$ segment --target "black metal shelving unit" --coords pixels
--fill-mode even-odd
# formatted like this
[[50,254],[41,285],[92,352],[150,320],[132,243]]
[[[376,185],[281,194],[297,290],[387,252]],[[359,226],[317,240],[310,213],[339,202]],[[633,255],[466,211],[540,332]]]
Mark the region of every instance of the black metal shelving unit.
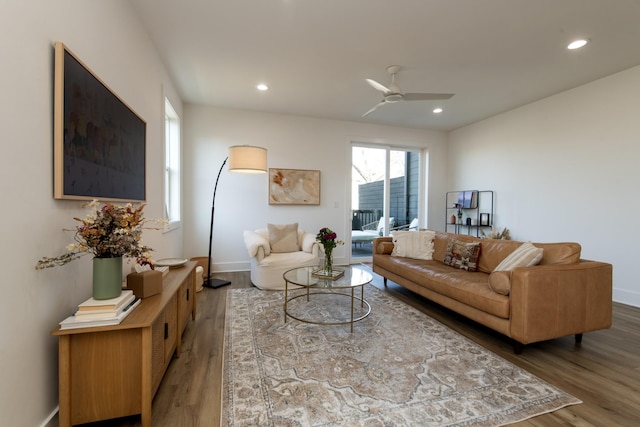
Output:
[[[494,218],[494,191],[488,190],[462,190],[447,192],[445,198],[445,231],[460,234],[474,235],[480,238],[480,231],[484,229],[492,230]],[[452,224],[452,217],[455,217],[455,222]]]

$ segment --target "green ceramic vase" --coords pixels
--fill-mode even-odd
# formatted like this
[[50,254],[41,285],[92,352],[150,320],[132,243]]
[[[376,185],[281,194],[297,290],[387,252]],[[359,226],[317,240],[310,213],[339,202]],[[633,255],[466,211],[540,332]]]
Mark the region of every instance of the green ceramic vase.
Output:
[[104,300],[118,297],[121,293],[122,289],[122,257],[116,257],[112,258],[93,258],[93,298],[97,300]]

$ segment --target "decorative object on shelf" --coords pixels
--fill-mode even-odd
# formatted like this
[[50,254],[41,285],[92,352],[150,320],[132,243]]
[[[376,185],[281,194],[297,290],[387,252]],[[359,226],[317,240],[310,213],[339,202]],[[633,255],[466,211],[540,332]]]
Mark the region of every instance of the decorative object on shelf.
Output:
[[489,226],[490,224],[490,214],[488,213],[481,213],[480,216],[480,225],[485,226]]
[[488,233],[485,233],[483,229],[482,232],[482,236],[483,238],[492,239],[511,240],[510,232],[508,228],[505,227],[502,231],[492,230]]
[[333,261],[332,252],[334,248],[338,245],[344,244],[344,242],[340,240],[336,240],[337,238],[337,234],[327,227],[325,227],[320,229],[316,237],[316,241],[318,241],[322,246],[325,254],[323,266],[323,272],[324,276],[332,277],[333,267]]
[[162,292],[163,288],[163,279],[164,273],[157,270],[149,270],[147,271],[130,273],[127,277],[126,283],[128,289],[132,290],[137,298],[145,298]]
[[156,260],[156,265],[160,266],[164,266],[168,267],[173,268],[183,267],[187,262],[188,261],[187,259],[177,258],[164,258],[166,259],[161,259],[157,261]]
[[[53,258],[45,257],[38,261],[35,268],[40,269],[64,265],[88,253],[92,254],[96,260],[119,258],[119,261],[94,261],[94,294],[95,299],[105,299],[114,298],[115,288],[113,277],[118,276],[118,293],[121,289],[122,279],[122,256],[135,257],[137,264],[154,266],[150,254],[152,249],[140,243],[143,228],[160,229],[166,221],[160,220],[146,220],[143,215],[144,203],[135,209],[131,203],[122,206],[106,203],[102,207],[97,199],[83,205],[92,210],[84,219],[73,218],[81,224],[76,227],[74,239],[75,243],[68,244],[66,253]],[[157,227],[143,227],[150,222],[156,223]],[[107,289],[103,290],[103,279],[108,282]]]
[[341,277],[344,276],[345,272],[344,269],[333,269],[329,272],[325,271],[324,267],[319,269],[315,270],[312,272],[312,276],[314,277],[331,280],[336,280]]
[[215,198],[219,179],[225,164],[229,162],[228,170],[232,172],[253,174],[264,173],[267,171],[267,150],[262,147],[242,145],[228,147],[228,155],[223,162],[218,172],[214,187],[211,211],[210,231],[207,264],[207,274],[204,280],[204,287],[213,288],[229,285],[231,282],[226,280],[211,278],[211,265],[213,233]]
[[451,215],[450,222],[451,220],[451,224],[455,224],[456,222],[456,217],[455,215]]

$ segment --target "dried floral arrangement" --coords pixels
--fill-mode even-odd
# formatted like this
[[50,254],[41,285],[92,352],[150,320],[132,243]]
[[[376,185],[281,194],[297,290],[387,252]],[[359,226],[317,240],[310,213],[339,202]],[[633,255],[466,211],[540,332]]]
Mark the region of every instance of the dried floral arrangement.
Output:
[[[125,256],[135,258],[138,264],[154,266],[150,253],[152,249],[141,243],[142,229],[161,229],[166,221],[162,220],[146,220],[143,215],[144,203],[136,208],[130,203],[120,206],[105,202],[101,207],[98,199],[83,205],[84,208],[90,208],[91,212],[83,219],[73,217],[80,223],[75,229],[74,243],[68,244],[66,253],[55,257],[44,257],[36,263],[36,270],[64,265],[88,253],[98,258],[109,258]],[[149,223],[156,223],[155,227],[144,227]]]
[[505,227],[502,231],[492,230],[488,233],[485,233],[483,229],[482,232],[481,230],[483,238],[492,239],[511,240],[510,232],[508,228]]

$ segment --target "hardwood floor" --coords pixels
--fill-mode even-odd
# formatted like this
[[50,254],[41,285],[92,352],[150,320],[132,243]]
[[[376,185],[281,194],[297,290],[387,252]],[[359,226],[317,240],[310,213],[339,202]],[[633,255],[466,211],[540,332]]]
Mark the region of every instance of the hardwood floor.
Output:
[[[388,292],[495,353],[583,401],[579,404],[515,424],[519,426],[633,426],[640,424],[640,308],[614,303],[613,327],[607,330],[585,333],[582,344],[575,344],[573,336],[526,346],[521,355],[515,355],[509,339],[391,283],[385,288],[380,277],[376,276],[372,284]],[[248,271],[217,275],[232,282],[230,286],[217,289],[205,289],[198,294],[198,311],[196,320],[188,325],[183,340],[183,351],[180,357],[173,360],[153,401],[153,426],[161,427],[219,426],[225,307],[227,289],[251,287]],[[140,426],[139,416],[91,424],[92,427],[116,426],[121,427]]]

